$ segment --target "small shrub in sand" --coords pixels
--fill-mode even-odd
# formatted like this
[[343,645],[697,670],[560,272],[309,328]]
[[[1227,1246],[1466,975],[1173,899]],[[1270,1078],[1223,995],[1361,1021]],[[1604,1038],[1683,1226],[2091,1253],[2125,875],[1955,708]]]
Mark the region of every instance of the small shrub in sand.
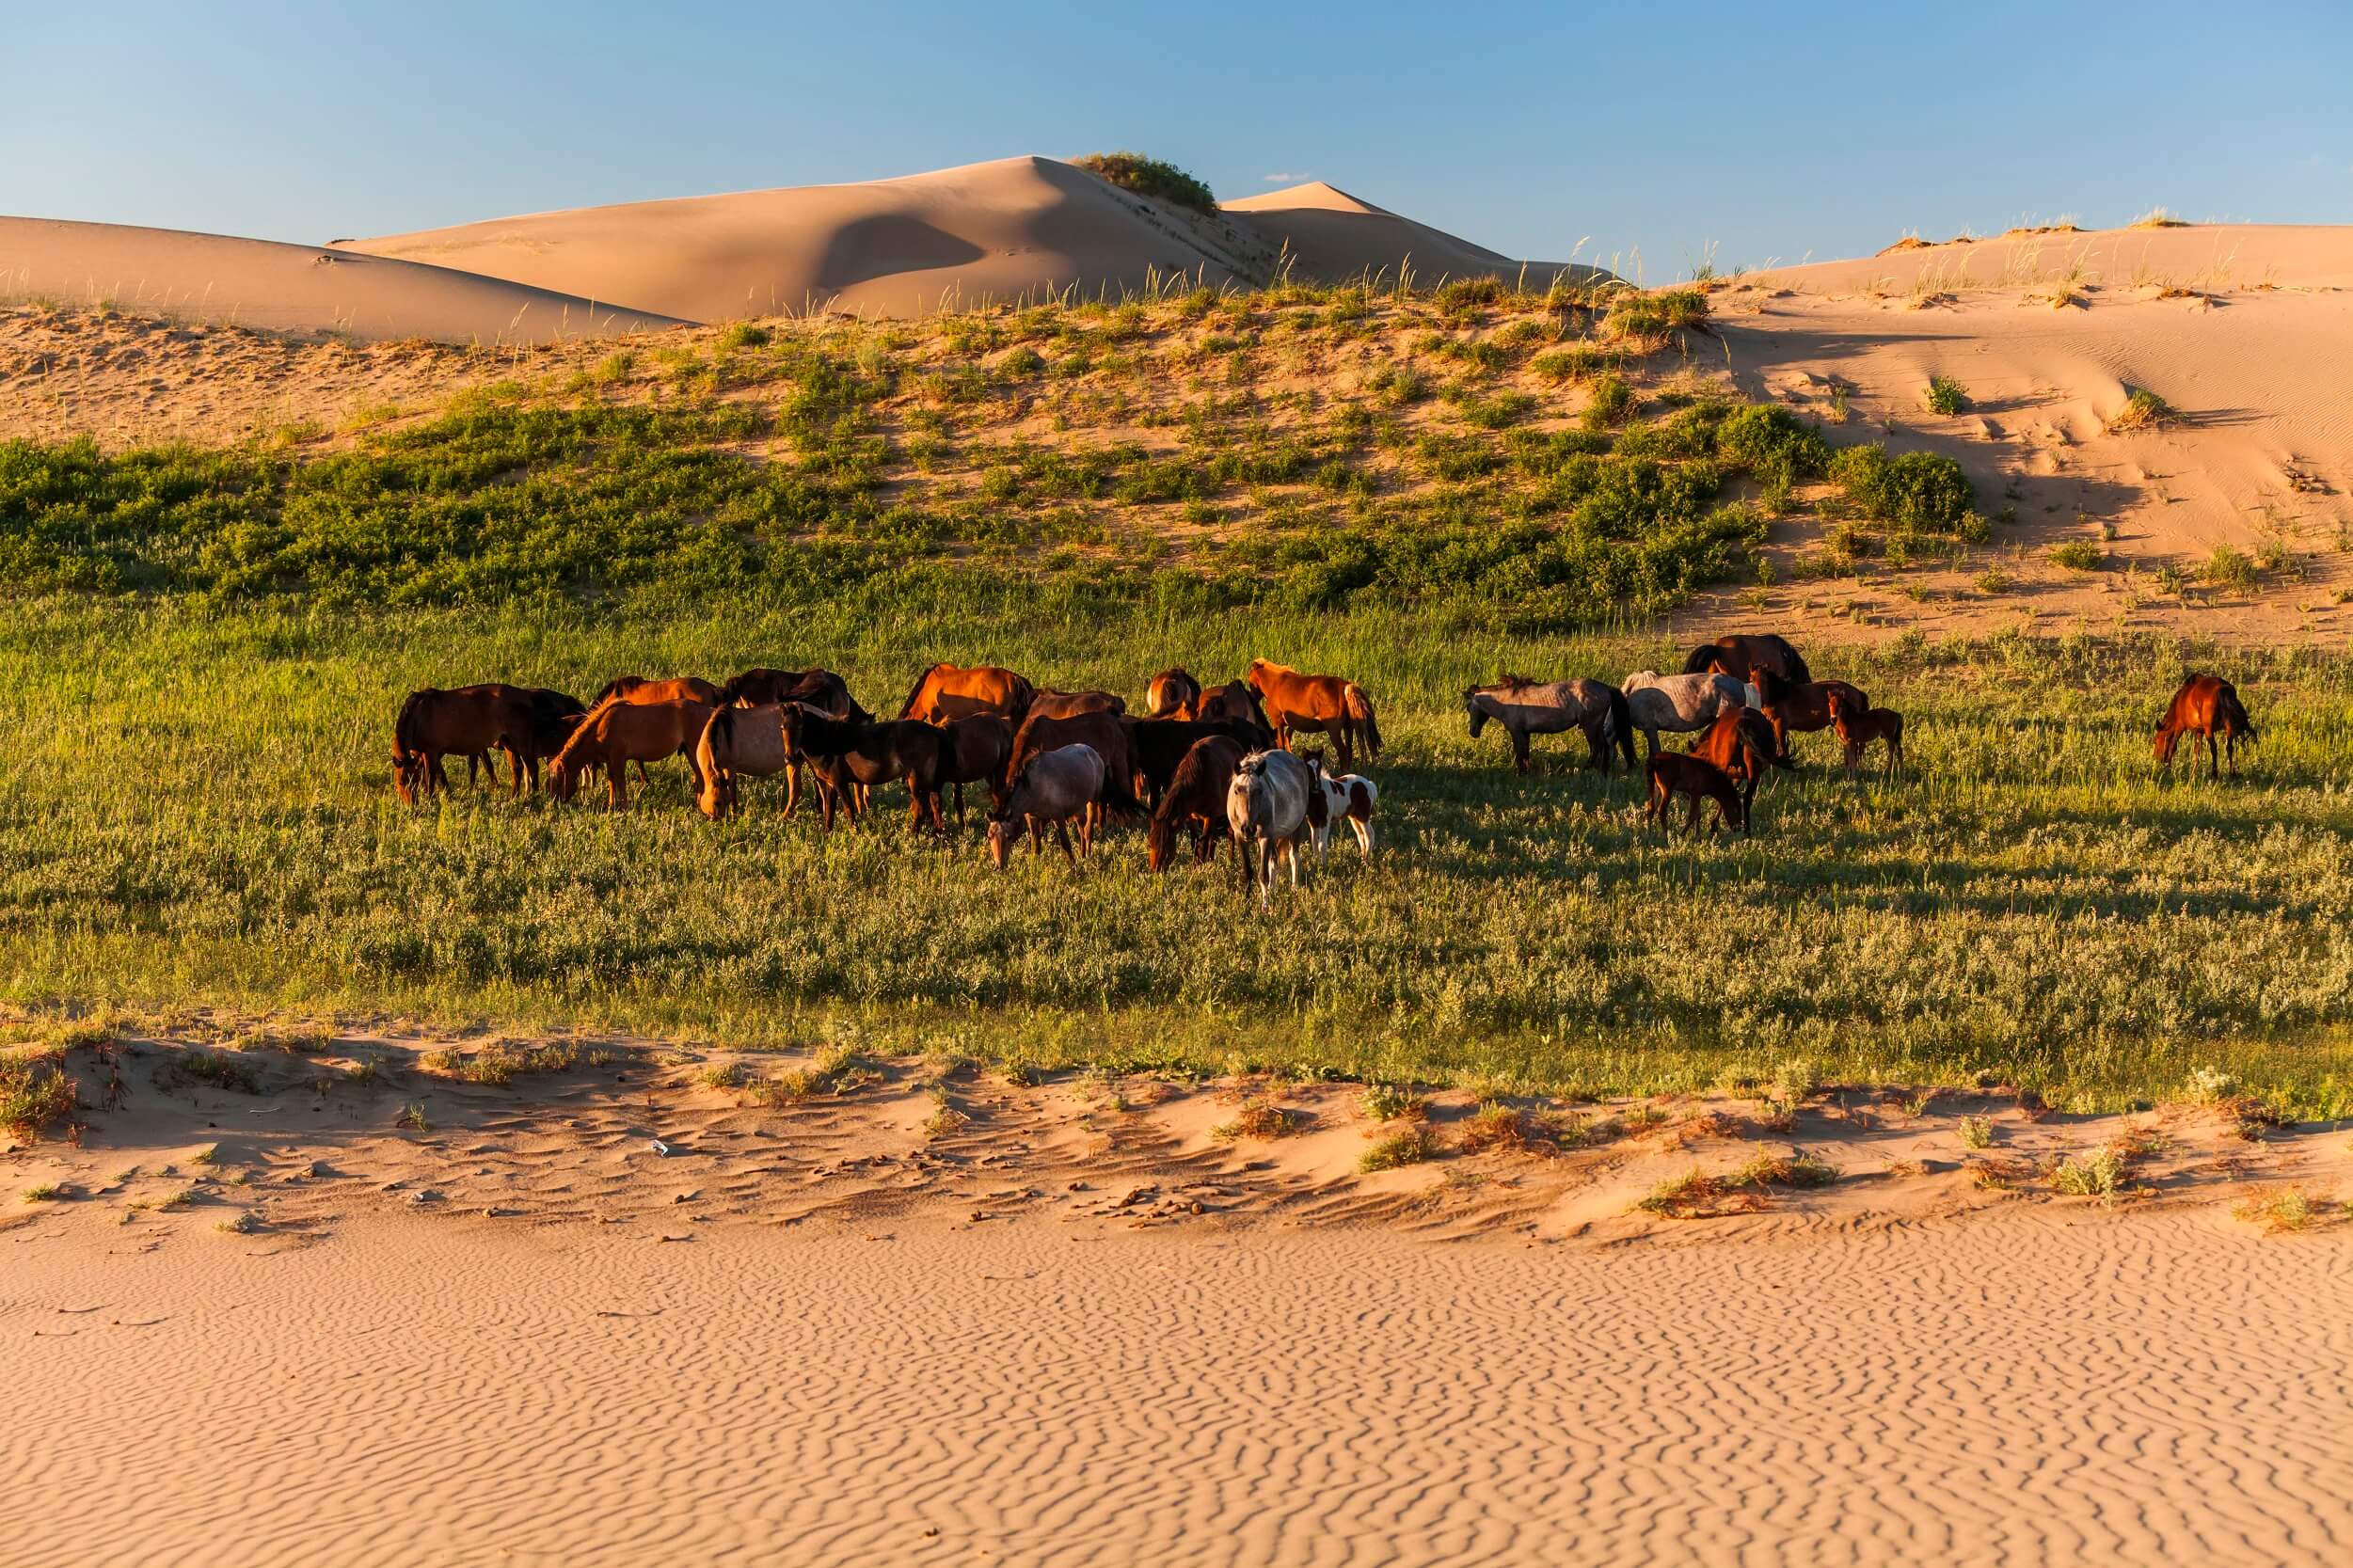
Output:
[[1800,1188],[1814,1188],[1834,1184],[1839,1177],[1836,1168],[1805,1153],[1780,1157],[1761,1148],[1746,1163],[1723,1180],[1726,1186],[1759,1188],[1773,1186]]
[[404,1104],[395,1118],[394,1127],[404,1130],[423,1132],[430,1130],[430,1125],[421,1103],[410,1102]]
[[1235,1119],[1212,1128],[1212,1136],[1221,1141],[1232,1142],[1242,1138],[1271,1139],[1291,1135],[1306,1126],[1307,1117],[1301,1113],[1262,1098],[1247,1101]]
[[732,1090],[742,1086],[744,1076],[739,1064],[731,1063],[714,1063],[705,1067],[697,1075],[697,1081],[707,1087],[718,1090]]
[[1938,375],[1929,381],[1926,395],[1927,407],[1935,414],[1948,417],[1958,415],[1969,407],[1970,401],[1963,386],[1952,377]]
[[2145,388],[2132,390],[2123,408],[2107,424],[2110,434],[2161,428],[2179,418],[2178,411],[2157,393]]
[[215,1228],[224,1233],[237,1235],[252,1234],[262,1228],[261,1223],[250,1212],[241,1211],[231,1217],[216,1222]]
[[252,1065],[232,1054],[191,1048],[173,1058],[168,1071],[173,1078],[183,1083],[201,1083],[215,1087],[250,1095],[260,1092],[259,1075]]
[[1695,1168],[1659,1182],[1635,1207],[1643,1212],[1671,1216],[1680,1216],[1706,1207],[1724,1196],[1724,1184]]
[[1967,1148],[1980,1150],[1991,1147],[1995,1138],[1995,1124],[1990,1117],[1974,1115],[1963,1117],[1956,1132],[1960,1141]]
[[1623,422],[1633,411],[1637,402],[1632,389],[1625,378],[1613,374],[1598,377],[1593,384],[1589,403],[1580,416],[1585,429],[1598,430]]
[[2106,552],[2094,541],[2078,539],[2065,542],[2050,549],[2050,558],[2054,564],[2072,571],[2088,572],[2098,570],[2106,562]]
[[1365,1116],[1372,1119],[1384,1122],[1400,1119],[1420,1119],[1426,1115],[1426,1105],[1423,1100],[1404,1086],[1375,1083],[1367,1086],[1359,1102]]
[[2262,1227],[2266,1233],[2277,1234],[2304,1230],[2326,1215],[2330,1206],[2325,1201],[2314,1201],[2298,1186],[2266,1193],[2251,1195],[2234,1205],[2232,1212],[2237,1219]]
[[1367,1174],[1419,1164],[1433,1158],[1441,1147],[1437,1135],[1427,1127],[1418,1122],[1408,1122],[1385,1132],[1374,1141],[1359,1157],[1359,1169]]
[[2200,569],[2199,576],[2212,586],[2241,594],[2251,594],[2257,586],[2257,569],[2253,560],[2231,545],[2223,544],[2216,546],[2208,560]]
[[1504,1104],[1491,1103],[1482,1106],[1463,1126],[1459,1142],[1463,1152],[1472,1154],[1488,1151],[1527,1152],[1554,1148],[1554,1140],[1545,1123],[1528,1113]]
[[0,1126],[20,1139],[36,1139],[55,1125],[71,1121],[79,1105],[77,1083],[46,1055],[0,1057]]
[[1821,1082],[1819,1068],[1808,1058],[1788,1058],[1776,1067],[1772,1085],[1772,1098],[1792,1108],[1801,1105],[1820,1090]]
[[1204,182],[1169,162],[1124,150],[1116,152],[1089,154],[1072,160],[1075,165],[1118,186],[1206,214],[1214,214],[1217,209],[1213,190]]
[[2175,215],[2166,207],[2159,205],[2135,217],[2127,227],[2134,229],[2156,229],[2186,226],[2186,221]]
[[971,1118],[962,1112],[943,1101],[922,1125],[927,1139],[936,1139],[953,1135],[969,1126]]
[[2123,1148],[2112,1143],[2090,1153],[2064,1158],[2051,1171],[2052,1189],[2063,1195],[2092,1198],[2104,1204],[2111,1204],[2127,1191],[2131,1164]]
[[23,1195],[23,1200],[27,1203],[40,1203],[61,1200],[66,1195],[67,1189],[62,1184],[50,1183],[38,1185],[25,1189]]

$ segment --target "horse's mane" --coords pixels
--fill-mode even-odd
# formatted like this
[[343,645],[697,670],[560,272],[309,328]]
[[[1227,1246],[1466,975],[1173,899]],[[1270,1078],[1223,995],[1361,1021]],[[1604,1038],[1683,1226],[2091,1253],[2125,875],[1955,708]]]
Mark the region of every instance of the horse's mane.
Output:
[[1512,689],[1523,689],[1543,683],[1524,675],[1506,672],[1501,674],[1496,684],[1501,687]]
[[416,743],[420,711],[430,691],[426,689],[413,691],[406,696],[396,718],[394,742],[396,751],[409,753],[422,749]]
[[921,673],[908,694],[898,716],[901,720],[908,718],[919,697],[935,673],[940,670],[950,667],[944,660],[929,665]]
[[551,768],[572,769],[575,766],[572,757],[575,749],[582,746],[596,727],[595,721],[605,704],[601,699],[580,721],[549,763]]
[[588,705],[592,710],[612,699],[646,684],[646,678],[639,675],[628,674],[613,678],[597,691]]

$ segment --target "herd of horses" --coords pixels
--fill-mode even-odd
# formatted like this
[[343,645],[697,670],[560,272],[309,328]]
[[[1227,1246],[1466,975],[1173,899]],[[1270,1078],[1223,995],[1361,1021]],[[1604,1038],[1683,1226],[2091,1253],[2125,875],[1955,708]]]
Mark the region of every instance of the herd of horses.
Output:
[[[882,784],[906,784],[911,828],[946,834],[946,800],[962,824],[968,783],[989,791],[988,847],[1001,868],[1024,832],[1039,853],[1049,831],[1073,863],[1110,818],[1148,817],[1148,863],[1165,871],[1187,837],[1197,863],[1233,840],[1244,880],[1266,902],[1283,863],[1296,885],[1302,845],[1326,854],[1331,831],[1345,822],[1369,856],[1378,786],[1352,770],[1358,748],[1377,758],[1382,743],[1372,698],[1355,681],[1257,659],[1240,678],[1207,688],[1181,667],[1153,676],[1140,716],[1117,692],[1044,689],[1008,668],[934,663],[918,678],[894,720],[878,720],[831,670],[750,669],[729,680],[615,678],[585,704],[559,691],[498,683],[410,692],[394,721],[393,779],[399,798],[411,803],[448,785],[442,759],[459,755],[497,784],[494,755],[506,757],[515,794],[539,787],[543,762],[550,797],[566,802],[601,768],[612,806],[626,805],[628,770],[675,756],[685,758],[697,808],[713,819],[738,809],[742,778],[784,776],[787,816],[797,810],[806,772],[827,831],[839,812],[856,824]],[[1699,831],[1705,804],[1717,806],[1710,831],[1753,832],[1755,795],[1772,769],[1794,770],[1790,735],[1832,730],[1852,775],[1878,742],[1890,778],[1903,769],[1904,718],[1845,680],[1816,680],[1796,647],[1776,634],[1741,634],[1700,644],[1677,674],[1637,671],[1618,686],[1582,677],[1542,682],[1515,674],[1462,692],[1471,737],[1492,721],[1508,735],[1515,768],[1529,770],[1532,736],[1581,732],[1593,768],[1636,768],[1635,734],[1643,736],[1648,821],[1664,827],[1677,800],[1689,798],[1688,830]],[[2192,673],[2175,694],[2154,737],[2156,758],[2169,767],[2183,736],[2202,736],[2212,774],[2256,733],[2229,681]],[[1339,767],[1292,744],[1303,733],[1327,736]],[[1664,750],[1661,734],[1694,735],[1686,752]]]

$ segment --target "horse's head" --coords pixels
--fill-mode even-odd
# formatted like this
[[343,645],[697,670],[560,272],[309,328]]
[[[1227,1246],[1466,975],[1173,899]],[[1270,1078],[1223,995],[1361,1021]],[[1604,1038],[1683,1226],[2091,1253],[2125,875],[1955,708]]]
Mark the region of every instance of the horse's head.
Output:
[[392,754],[393,779],[397,796],[404,804],[414,804],[421,794],[428,770],[428,763],[424,753],[396,749]]
[[1246,673],[1243,683],[1254,693],[1264,697],[1269,673],[1276,667],[1267,659],[1261,658],[1252,660]]
[[2153,738],[2154,757],[2159,763],[2169,765],[2173,759],[2178,742],[2179,732],[2168,723],[2157,728]]
[[1155,873],[1164,871],[1173,858],[1176,833],[1176,817],[1173,812],[1158,812],[1151,818],[1148,829],[1148,868]]
[[1475,738],[1481,734],[1491,714],[1482,701],[1482,694],[1477,688],[1464,689],[1462,696],[1468,716],[1470,736]]
[[570,758],[560,755],[549,763],[547,777],[547,787],[550,798],[560,802],[569,802],[578,792],[582,768]]
[[1016,830],[1010,816],[993,815],[989,819],[987,829],[987,842],[994,864],[1000,870],[1008,865]]

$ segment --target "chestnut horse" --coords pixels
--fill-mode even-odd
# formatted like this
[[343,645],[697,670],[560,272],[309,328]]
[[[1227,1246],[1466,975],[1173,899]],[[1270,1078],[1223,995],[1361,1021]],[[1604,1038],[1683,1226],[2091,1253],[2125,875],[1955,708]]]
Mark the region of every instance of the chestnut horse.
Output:
[[961,667],[944,662],[933,664],[923,673],[904,703],[898,718],[935,723],[989,712],[1018,724],[1027,711],[1036,690],[1028,680],[1010,670],[991,666]]
[[[691,700],[715,705],[721,701],[720,688],[706,680],[692,676],[653,679],[628,673],[609,681],[592,698],[588,705],[592,712],[611,700],[637,704]],[[642,760],[637,764],[641,784],[651,784]]]
[[2219,775],[2215,736],[2220,734],[2232,774],[2236,775],[2235,750],[2240,739],[2252,743],[2258,736],[2233,684],[2217,676],[2190,673],[2173,696],[2154,738],[2155,758],[2169,771],[2181,736],[2187,734],[2203,736],[2209,760],[2209,778]]
[[1190,705],[1198,701],[1201,692],[1200,682],[1182,667],[1173,667],[1154,673],[1148,686],[1148,713],[1152,718],[1176,717]]
[[703,782],[693,752],[715,705],[693,699],[660,702],[608,701],[591,710],[549,766],[549,793],[559,801],[570,801],[589,771],[601,766],[607,774],[610,805],[617,810],[627,805],[626,776],[628,763],[644,763],[676,754],[685,756],[696,795],[702,793]]
[[1710,763],[1740,784],[1743,832],[1748,832],[1754,797],[1765,772],[1772,766],[1793,770],[1793,765],[1774,750],[1774,739],[1770,722],[1757,709],[1742,706],[1722,709],[1709,728],[1686,753]]
[[1195,741],[1180,759],[1152,816],[1148,840],[1148,861],[1153,872],[1164,871],[1174,856],[1178,831],[1189,828],[1193,833],[1196,863],[1208,863],[1214,856],[1217,843],[1230,832],[1225,805],[1232,778],[1247,751],[1242,743],[1227,735],[1214,734]]
[[1267,736],[1266,746],[1273,745],[1273,731],[1258,695],[1246,682],[1238,680],[1200,690],[1190,703],[1180,706],[1174,716],[1180,719],[1203,722],[1237,722],[1252,724],[1264,730]]
[[1751,681],[1757,691],[1756,705],[1773,725],[1778,752],[1787,757],[1789,732],[1817,732],[1832,726],[1832,704],[1838,701],[1858,716],[1871,707],[1868,695],[1849,683],[1837,680],[1791,682],[1760,666]]
[[493,750],[507,750],[519,787],[523,770],[513,739],[533,733],[531,699],[525,689],[501,683],[485,683],[450,689],[423,689],[407,694],[396,717],[392,758],[396,794],[406,804],[449,785],[440,760],[453,754],[485,762]]
[[1903,717],[1899,711],[1881,707],[1859,708],[1840,693],[1834,691],[1828,701],[1833,728],[1845,748],[1845,771],[1851,776],[1857,771],[1868,744],[1874,739],[1884,741],[1886,749],[1885,776],[1892,779],[1901,770],[1903,756]]
[[1703,802],[1713,800],[1719,809],[1711,832],[1735,824],[1745,833],[1749,831],[1748,804],[1726,771],[1699,757],[1662,751],[1652,755],[1646,767],[1648,791],[1647,820],[1664,828],[1674,798],[1680,793],[1691,797],[1688,829],[1694,832],[1699,830]]
[[1098,690],[1069,692],[1038,688],[1020,721],[1032,718],[1069,718],[1084,713],[1101,712],[1121,715],[1126,712],[1125,699],[1112,692]]
[[1812,680],[1804,659],[1788,641],[1774,634],[1727,635],[1693,649],[1683,667],[1683,673],[1721,673],[1744,682],[1755,682],[1757,670],[1769,670],[1786,681],[1803,683]]
[[944,729],[919,721],[904,721],[862,724],[834,719],[803,705],[787,704],[779,710],[782,732],[787,752],[809,759],[818,776],[824,825],[830,832],[838,799],[855,827],[863,809],[853,784],[870,787],[901,779],[907,783],[911,805],[911,829],[929,820],[935,833],[946,834],[939,800],[940,783],[950,768],[950,743]]
[[1245,680],[1273,718],[1279,746],[1288,750],[1292,732],[1300,731],[1328,734],[1332,737],[1341,768],[1346,771],[1353,764],[1353,746],[1360,734],[1369,756],[1379,756],[1381,743],[1374,708],[1367,693],[1352,682],[1335,675],[1309,675],[1262,658],[1251,662]]

